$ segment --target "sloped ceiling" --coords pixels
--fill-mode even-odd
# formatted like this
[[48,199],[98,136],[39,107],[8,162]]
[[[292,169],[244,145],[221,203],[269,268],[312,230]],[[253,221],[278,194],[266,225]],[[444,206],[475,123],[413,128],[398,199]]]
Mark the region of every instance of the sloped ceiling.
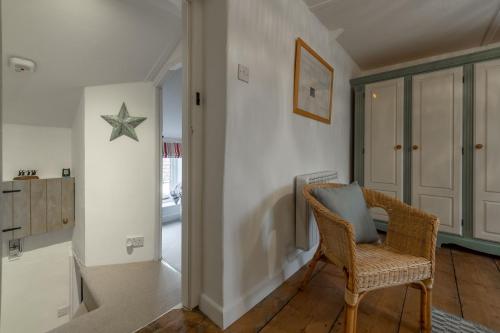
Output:
[[[4,99],[3,104],[4,122],[59,127],[71,127],[74,115],[79,103],[83,87],[107,84],[140,81],[145,80],[161,59],[165,59],[174,49],[181,37],[181,18],[177,1],[168,0],[2,0],[3,66]],[[8,67],[7,60],[8,56],[18,56],[34,60],[37,64],[36,73],[15,73]]]
[[346,50],[362,69],[366,70],[421,58],[480,46],[500,41],[500,0],[304,0],[311,10],[330,31],[342,32],[337,40]]

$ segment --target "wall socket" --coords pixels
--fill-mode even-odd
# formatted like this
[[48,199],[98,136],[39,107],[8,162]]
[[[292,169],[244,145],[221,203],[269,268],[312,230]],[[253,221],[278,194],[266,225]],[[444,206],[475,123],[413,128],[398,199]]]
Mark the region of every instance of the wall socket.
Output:
[[144,245],[144,236],[128,236],[126,239],[126,247],[136,248],[145,246]]

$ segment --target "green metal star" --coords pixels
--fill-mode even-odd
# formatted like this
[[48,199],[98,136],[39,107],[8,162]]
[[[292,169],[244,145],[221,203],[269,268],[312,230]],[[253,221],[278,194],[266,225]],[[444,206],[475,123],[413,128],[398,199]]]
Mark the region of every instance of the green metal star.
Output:
[[128,112],[126,105],[123,103],[120,110],[118,115],[102,115],[101,117],[109,123],[113,128],[111,135],[110,140],[111,141],[123,135],[127,136],[137,141],[139,141],[135,131],[135,128],[140,124],[148,118],[144,117],[131,117]]

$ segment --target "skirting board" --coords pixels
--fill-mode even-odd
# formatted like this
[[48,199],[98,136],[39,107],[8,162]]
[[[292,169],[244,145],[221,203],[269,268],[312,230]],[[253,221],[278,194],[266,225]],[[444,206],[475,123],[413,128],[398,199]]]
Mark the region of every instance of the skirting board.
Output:
[[221,306],[211,298],[207,295],[203,293],[200,298],[200,302],[199,306],[200,310],[218,326],[223,328],[223,310]]
[[271,278],[263,281],[244,294],[235,302],[223,308],[203,293],[200,302],[200,309],[205,314],[220,327],[225,329],[254,307],[277,288],[282,285],[285,281],[299,270],[311,260],[317,247],[315,247],[310,251],[305,252],[297,249],[296,258],[290,262]]
[[[439,248],[443,244],[453,244],[457,245],[476,251],[489,254],[494,255],[500,256],[500,244],[492,242],[471,238],[463,237],[446,233],[439,232],[438,235],[437,245]],[[383,231],[387,231],[387,223],[380,221],[375,221],[376,227],[379,230]]]

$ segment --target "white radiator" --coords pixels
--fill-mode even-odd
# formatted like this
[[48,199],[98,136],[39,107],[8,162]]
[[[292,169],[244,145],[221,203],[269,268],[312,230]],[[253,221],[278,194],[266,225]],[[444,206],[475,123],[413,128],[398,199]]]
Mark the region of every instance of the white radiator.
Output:
[[315,220],[312,212],[303,195],[303,188],[305,184],[320,183],[326,183],[338,181],[337,172],[333,171],[324,171],[315,173],[297,176],[295,180],[295,204],[296,216],[295,220],[296,232],[296,247],[303,250],[309,250],[319,243],[319,236]]

